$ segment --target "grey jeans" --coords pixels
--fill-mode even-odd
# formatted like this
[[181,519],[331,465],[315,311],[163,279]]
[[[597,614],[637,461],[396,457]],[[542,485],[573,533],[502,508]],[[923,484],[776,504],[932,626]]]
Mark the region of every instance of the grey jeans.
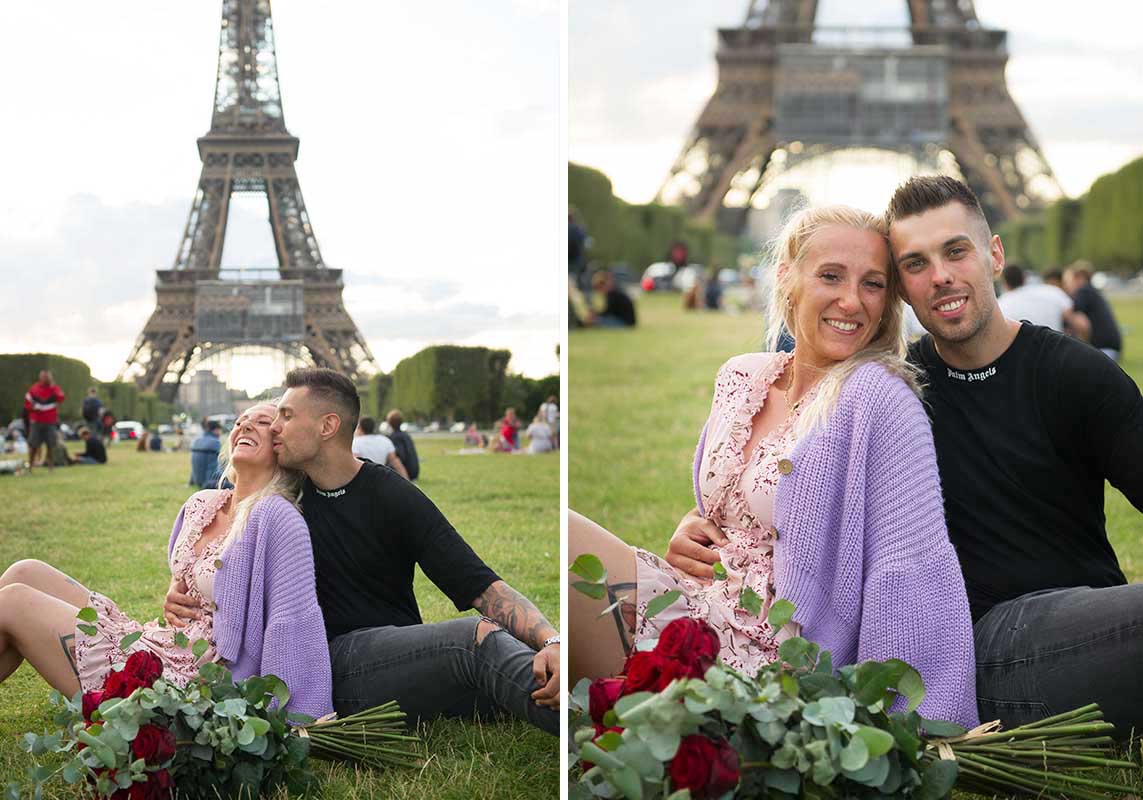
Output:
[[1143,583],[1104,588],[1079,587],[1035,592],[995,606],[974,625],[977,671],[978,706],[982,722],[1000,718],[1006,729],[1097,701],[1106,719],[1116,725],[1115,737],[1123,739],[1143,729]]
[[492,718],[506,713],[515,716],[552,735],[558,735],[559,711],[537,705],[529,695],[538,688],[532,670],[535,651],[500,628],[488,633],[478,645],[475,630],[481,618],[472,616],[437,623],[406,626],[388,626],[358,630],[334,638],[330,643],[332,666],[334,709],[343,716],[395,699],[408,716],[410,724],[439,717]]

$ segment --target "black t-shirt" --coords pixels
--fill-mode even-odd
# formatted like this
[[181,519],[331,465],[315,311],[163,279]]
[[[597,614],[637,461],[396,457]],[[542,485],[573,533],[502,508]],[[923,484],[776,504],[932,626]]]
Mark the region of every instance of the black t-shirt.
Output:
[[450,598],[458,610],[465,610],[498,576],[484,564],[431,501],[417,487],[387,467],[366,461],[350,483],[331,491],[320,490],[307,478],[303,487],[302,511],[310,532],[315,561],[316,587],[329,639],[359,628],[414,625],[422,622],[413,589],[414,565],[419,565],[430,580]]
[[613,317],[621,320],[626,326],[636,326],[636,314],[633,302],[623,290],[613,289],[606,294],[606,305],[601,315]]
[[91,458],[99,463],[106,463],[107,459],[106,451],[104,445],[98,437],[92,435],[85,441],[85,450],[81,455]]
[[1077,290],[1073,299],[1074,310],[1084,313],[1091,322],[1090,343],[1094,348],[1122,350],[1121,334],[1109,304],[1103,296],[1092,286],[1086,285]]
[[958,552],[974,621],[996,604],[1037,590],[1075,586],[1105,587],[1127,583],[1105,531],[1104,482],[1106,477],[1138,508],[1143,509],[1143,402],[1135,382],[1107,357],[1087,345],[1047,328],[1024,323],[1011,346],[993,363],[976,370],[954,370],[939,358],[929,335],[910,346],[910,360],[926,372],[925,404],[932,422],[950,538]]
[[397,454],[408,474],[410,480],[416,480],[419,476],[419,461],[415,446],[409,434],[399,430],[395,430],[388,435],[395,448]]

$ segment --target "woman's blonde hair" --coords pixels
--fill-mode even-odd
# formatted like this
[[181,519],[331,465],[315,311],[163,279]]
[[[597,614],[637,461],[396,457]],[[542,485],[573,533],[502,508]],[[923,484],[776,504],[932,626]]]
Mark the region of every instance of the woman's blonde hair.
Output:
[[[800,334],[796,327],[792,300],[803,279],[803,262],[822,230],[836,226],[875,233],[887,241],[887,228],[884,218],[847,206],[833,205],[799,210],[789,219],[771,245],[770,259],[775,275],[767,309],[766,349],[775,352],[784,326],[797,343]],[[904,312],[899,290],[899,277],[891,261],[887,266],[886,305],[875,335],[861,351],[831,367],[821,379],[815,396],[801,414],[797,427],[798,434],[802,435],[825,421],[834,408],[846,381],[855,370],[868,363],[876,363],[903,379],[919,397],[920,391],[918,372],[904,360],[907,348],[904,327]]]
[[[254,507],[263,500],[273,495],[278,495],[284,498],[297,508],[300,502],[304,477],[304,472],[283,467],[275,461],[275,470],[271,478],[264,487],[245,498],[232,510],[232,520],[222,548],[224,552],[240,539]],[[220,453],[221,475],[218,486],[221,490],[224,481],[229,481],[231,485],[236,485],[237,472],[235,466],[231,460],[230,437],[226,436],[225,445]],[[277,399],[254,404],[251,408],[263,405],[277,405]]]

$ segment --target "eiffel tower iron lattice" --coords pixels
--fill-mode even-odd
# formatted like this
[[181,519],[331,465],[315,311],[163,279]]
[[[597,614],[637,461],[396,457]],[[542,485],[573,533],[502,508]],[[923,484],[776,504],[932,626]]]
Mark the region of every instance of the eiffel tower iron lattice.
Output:
[[[268,346],[313,364],[338,370],[359,381],[376,365],[368,345],[344,307],[342,271],[325,267],[305,206],[294,165],[300,141],[288,132],[284,121],[269,0],[223,0],[217,76],[211,129],[196,141],[203,170],[172,269],[157,271],[157,303],[118,378],[133,375],[140,389],[157,392],[163,400],[173,401],[186,369],[208,357],[245,345]],[[278,265],[276,269],[222,270],[221,264],[230,200],[235,191],[265,194]]]
[[1032,212],[1063,193],[1020,111],[1008,91],[1004,73],[1007,57],[1007,31],[982,28],[971,0],[905,0],[909,17],[908,29],[861,27],[830,28],[816,24],[818,0],[751,0],[742,26],[718,30],[718,84],[656,198],[661,202],[684,206],[692,216],[714,222],[721,231],[738,235],[745,230],[750,209],[765,204],[765,188],[777,174],[796,163],[840,149],[869,148],[907,153],[929,169],[958,174],[977,192],[987,216],[993,223]]

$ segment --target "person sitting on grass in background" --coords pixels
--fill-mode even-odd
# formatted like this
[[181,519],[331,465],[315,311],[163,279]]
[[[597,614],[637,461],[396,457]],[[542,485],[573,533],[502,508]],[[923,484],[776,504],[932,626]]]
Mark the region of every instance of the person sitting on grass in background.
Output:
[[205,424],[203,433],[191,445],[191,485],[201,488],[213,488],[217,486],[219,481],[219,456],[221,445],[220,438],[222,426],[217,420],[209,420]]
[[1101,351],[1114,361],[1119,362],[1122,349],[1122,335],[1117,321],[1110,305],[1100,292],[1091,283],[1091,265],[1081,260],[1065,270],[1063,276],[1064,288],[1074,301],[1076,311],[1084,313],[1090,321],[1090,335],[1086,337],[1079,337]]
[[356,457],[368,459],[376,464],[383,464],[392,469],[404,478],[408,479],[408,474],[401,460],[398,456],[393,443],[386,435],[376,432],[376,421],[370,417],[361,417],[357,430],[352,443],[352,452]]
[[[485,717],[505,711],[555,736],[558,732],[561,689],[559,635],[535,606],[485,565],[432,502],[414,485],[384,467],[357,459],[350,448],[361,401],[350,378],[327,368],[291,370],[270,433],[280,465],[306,472],[302,505],[314,550],[318,596],[324,616],[333,665],[334,707],[343,716],[395,699],[412,723],[441,716]],[[416,566],[462,611],[474,607],[481,615],[423,624],[412,583]],[[201,611],[190,598],[170,592],[165,609],[182,618],[197,618]]]
[[148,449],[152,452],[163,452],[163,440],[157,427],[150,435],[148,442]]
[[506,408],[505,414],[499,426],[499,432],[500,444],[499,451],[504,452],[516,452],[519,448],[519,431],[521,424],[516,414],[515,408]]
[[404,421],[401,411],[397,409],[392,409],[387,413],[386,422],[390,429],[389,436],[396,450],[397,454],[406,470],[409,480],[416,481],[419,476],[419,457],[412,437],[401,429]]
[[72,459],[70,463],[80,465],[100,465],[107,463],[107,455],[105,447],[99,437],[93,435],[90,429],[82,426],[79,430],[80,439],[85,443],[85,451]]
[[105,439],[105,444],[109,445],[113,440],[115,436],[115,432],[114,428],[116,420],[114,415],[110,410],[105,408],[100,418],[100,437]]
[[530,440],[528,453],[534,454],[548,452],[553,450],[551,429],[540,413],[537,413],[533,421],[525,431]]
[[32,472],[39,456],[40,446],[45,446],[45,462],[50,472],[54,467],[53,451],[57,443],[59,419],[58,406],[65,398],[62,389],[54,383],[50,371],[42,370],[39,374],[38,380],[26,391],[23,408],[27,419],[28,441],[30,452],[28,473]]
[[589,326],[610,328],[623,327],[632,327],[636,325],[636,313],[634,305],[627,293],[616,287],[614,276],[610,270],[602,270],[595,273],[592,277],[592,285],[595,291],[605,298],[605,305],[602,311],[597,314],[592,314],[587,322]]
[[[16,562],[0,576],[0,682],[9,677],[26,659],[52,687],[67,696],[100,689],[113,666],[123,665],[131,652],[149,651],[163,661],[163,679],[182,686],[197,676],[201,664],[224,662],[236,680],[272,673],[285,681],[291,693],[286,709],[317,717],[332,712],[329,655],[322,612],[315,591],[313,558],[307,528],[296,506],[302,476],[277,464],[269,432],[277,408],[264,402],[242,413],[230,435],[225,471],[235,490],[209,489],[194,493],[184,504],[172,527],[168,550],[172,590],[193,598],[201,613],[188,624],[165,611],[166,625],[156,620],[141,624],[126,616],[113,601],[42,561],[27,559]],[[179,631],[191,642],[206,640],[209,648],[199,657],[175,640]],[[86,630],[76,613],[87,607],[96,609],[95,633]],[[136,632],[142,635],[124,651],[119,642]]]

